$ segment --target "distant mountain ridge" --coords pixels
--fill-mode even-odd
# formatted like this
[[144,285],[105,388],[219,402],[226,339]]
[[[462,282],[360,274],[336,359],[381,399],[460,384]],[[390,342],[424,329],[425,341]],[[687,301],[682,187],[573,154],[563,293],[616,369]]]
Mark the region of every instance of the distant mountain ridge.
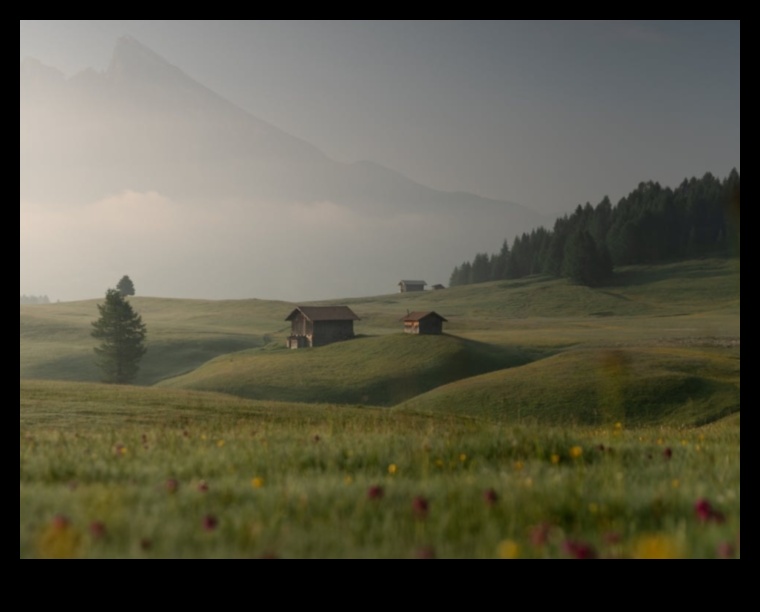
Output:
[[[131,37],[119,38],[109,66],[104,73],[89,69],[67,78],[59,71],[27,57],[20,64],[20,196],[23,201],[59,207],[77,206],[126,192],[156,193],[190,210],[235,205],[229,216],[235,232],[246,224],[269,224],[282,243],[295,240],[326,258],[313,226],[323,224],[331,258],[354,258],[362,267],[353,271],[336,261],[335,272],[345,277],[344,294],[356,295],[360,276],[382,274],[388,280],[363,286],[392,288],[400,277],[431,275],[431,282],[445,281],[453,267],[489,242],[495,250],[503,240],[552,222],[544,216],[519,205],[461,192],[442,192],[420,184],[390,169],[369,161],[346,164],[329,159],[320,149],[248,113],[199,83]],[[289,283],[305,282],[315,271],[304,270],[302,279],[286,261]],[[428,262],[411,271],[403,265],[416,258]],[[358,235],[345,241],[342,253],[339,248],[348,231]],[[280,209],[283,227],[274,229]],[[383,248],[390,239],[394,249]],[[256,295],[253,286],[245,295]],[[327,295],[305,292],[319,298]],[[306,221],[298,216],[306,210]],[[375,269],[365,266],[371,260]]]

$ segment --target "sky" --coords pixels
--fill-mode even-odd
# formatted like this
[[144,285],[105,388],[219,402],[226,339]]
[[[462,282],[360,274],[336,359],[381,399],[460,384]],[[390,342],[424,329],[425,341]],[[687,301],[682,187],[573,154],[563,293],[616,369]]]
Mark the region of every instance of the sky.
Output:
[[548,215],[561,215],[588,201],[594,206],[606,195],[614,204],[646,180],[675,188],[684,178],[700,177],[708,171],[722,179],[734,168],[739,169],[739,21],[176,21],[152,20],[20,21],[20,60],[30,56],[71,76],[87,68],[106,70],[118,37],[130,35],[200,83],[259,118],[319,148],[332,159],[346,163],[367,160],[387,166],[424,185],[444,191],[461,191],[516,203]]
[[20,57],[31,56],[70,75],[87,68],[106,69],[117,37],[129,34],[203,84],[249,112],[314,145],[339,162],[376,161],[423,184],[442,190],[462,191],[513,202],[544,212],[565,212],[588,201],[595,205],[607,194],[614,203],[648,179],[674,188],[683,178],[700,177],[708,171],[722,178],[739,165],[739,92],[740,48],[739,21],[164,21],[20,21]]

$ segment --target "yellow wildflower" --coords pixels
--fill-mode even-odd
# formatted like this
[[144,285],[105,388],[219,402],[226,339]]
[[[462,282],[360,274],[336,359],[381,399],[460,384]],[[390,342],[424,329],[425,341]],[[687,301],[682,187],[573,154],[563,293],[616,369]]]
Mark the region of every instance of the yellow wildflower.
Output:
[[514,559],[519,558],[520,552],[520,547],[518,543],[511,539],[507,539],[500,541],[497,547],[497,554],[500,559]]
[[37,543],[37,550],[40,557],[48,559],[69,559],[78,557],[80,552],[81,534],[71,526],[67,519],[57,518],[49,524],[45,526],[38,536]]
[[674,538],[663,534],[648,534],[640,537],[634,542],[633,549],[633,558],[640,559],[676,559],[681,557],[680,548]]
[[263,487],[264,483],[264,479],[260,477],[255,477],[251,479],[251,484],[253,488],[259,488]]
[[583,450],[581,446],[574,446],[570,449],[569,453],[572,458],[576,458],[580,457],[583,453]]

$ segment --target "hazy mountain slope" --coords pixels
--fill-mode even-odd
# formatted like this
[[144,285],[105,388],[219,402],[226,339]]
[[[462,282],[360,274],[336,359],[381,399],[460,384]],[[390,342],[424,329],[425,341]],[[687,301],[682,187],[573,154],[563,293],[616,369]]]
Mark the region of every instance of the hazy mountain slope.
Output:
[[[109,68],[102,73],[90,69],[70,78],[31,59],[22,61],[20,71],[20,197],[22,205],[22,273],[51,296],[66,295],[63,287],[42,263],[55,251],[58,270],[96,265],[62,247],[77,239],[91,245],[94,252],[107,250],[112,260],[132,263],[130,275],[154,288],[152,295],[207,298],[261,297],[298,300],[381,293],[409,275],[446,284],[452,268],[487,247],[497,251],[502,241],[551,221],[519,205],[465,193],[439,192],[371,161],[346,164],[331,160],[314,145],[293,136],[225,100],[128,36],[118,40]],[[114,208],[122,215],[138,215],[141,222],[106,229],[129,231],[129,241],[105,239],[101,230],[114,216]],[[178,278],[177,268],[183,264],[199,268],[206,277],[191,282]],[[36,227],[45,222],[56,229],[46,242]],[[64,224],[50,219],[64,210],[68,218]],[[169,270],[153,264],[159,256]]]

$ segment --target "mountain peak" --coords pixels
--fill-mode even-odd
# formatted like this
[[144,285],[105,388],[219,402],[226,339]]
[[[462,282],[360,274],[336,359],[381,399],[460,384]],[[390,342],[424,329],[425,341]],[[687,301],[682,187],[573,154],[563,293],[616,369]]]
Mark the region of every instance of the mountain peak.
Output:
[[136,78],[143,80],[161,78],[165,78],[168,73],[182,74],[180,70],[153,51],[132,37],[125,34],[117,40],[108,70],[108,74],[113,81],[130,80]]

